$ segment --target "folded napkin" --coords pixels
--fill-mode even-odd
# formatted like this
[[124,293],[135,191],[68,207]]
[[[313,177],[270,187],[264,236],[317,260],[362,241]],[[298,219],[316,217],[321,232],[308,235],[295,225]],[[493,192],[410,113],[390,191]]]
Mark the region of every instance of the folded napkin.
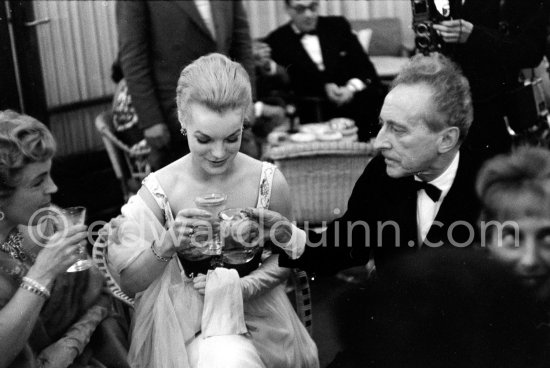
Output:
[[244,314],[243,299],[239,276],[236,270],[223,268],[220,267],[208,272],[206,281],[204,307],[202,317],[202,334],[204,338],[215,336],[245,334],[247,330],[244,319]]

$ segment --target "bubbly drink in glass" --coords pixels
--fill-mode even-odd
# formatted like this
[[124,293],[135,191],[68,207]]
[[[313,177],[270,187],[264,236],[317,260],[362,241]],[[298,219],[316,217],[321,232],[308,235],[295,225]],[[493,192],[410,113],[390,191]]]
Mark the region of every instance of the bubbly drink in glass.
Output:
[[243,234],[240,232],[250,225],[247,214],[240,208],[231,208],[220,212],[219,217],[221,221],[220,228],[220,233],[223,251],[223,262],[225,263],[234,265],[247,263],[253,259],[259,249],[259,242],[249,242],[249,239],[242,238]]
[[193,244],[201,248],[203,254],[218,256],[222,254],[222,246],[219,234],[219,228],[217,227],[218,215],[225,207],[227,196],[226,194],[218,193],[208,193],[195,198],[194,202],[197,208],[205,210],[211,213],[212,232],[207,240],[201,241],[195,238]]
[[[69,226],[81,225],[85,223],[86,208],[81,206],[71,207],[60,210],[63,218],[67,223],[68,227]],[[66,272],[77,272],[89,269],[92,265],[92,261],[89,259],[85,244],[83,247],[79,245],[78,254],[79,252],[79,260],[69,267]]]

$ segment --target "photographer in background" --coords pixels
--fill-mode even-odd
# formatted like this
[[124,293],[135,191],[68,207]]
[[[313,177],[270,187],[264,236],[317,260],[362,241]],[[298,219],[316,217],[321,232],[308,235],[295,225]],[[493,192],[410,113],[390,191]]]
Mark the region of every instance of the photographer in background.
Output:
[[[470,83],[474,105],[474,120],[465,144],[480,158],[484,159],[509,150],[512,144],[504,119],[509,102],[507,98],[509,92],[520,86],[519,73],[522,68],[536,67],[540,62],[544,53],[546,41],[546,27],[548,16],[541,0],[449,0],[451,20],[442,21],[432,26],[445,43],[445,52],[460,65]],[[436,0],[436,7],[441,2]]]

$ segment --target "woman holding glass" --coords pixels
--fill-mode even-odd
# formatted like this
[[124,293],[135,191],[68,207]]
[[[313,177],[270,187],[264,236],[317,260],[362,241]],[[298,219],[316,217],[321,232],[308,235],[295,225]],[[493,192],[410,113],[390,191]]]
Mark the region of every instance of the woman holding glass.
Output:
[[550,151],[544,148],[524,147],[511,154],[498,156],[486,163],[478,175],[477,190],[483,204],[481,228],[482,235],[491,256],[509,266],[550,310]]
[[[178,82],[177,93],[178,116],[191,153],[145,178],[141,189],[122,209],[122,216],[111,222],[108,252],[108,265],[119,274],[122,289],[130,295],[135,295],[136,303],[129,360],[131,367],[318,367],[317,348],[296,315],[283,289],[289,271],[278,267],[277,256],[260,252],[245,264],[232,267],[224,262],[212,247],[218,239],[215,234],[209,246],[198,248],[200,228],[216,232],[215,212],[222,208],[225,196],[225,208],[269,207],[290,217],[289,189],[281,173],[272,165],[258,161],[239,152],[244,120],[252,104],[249,78],[242,66],[219,54],[212,54],[200,58],[183,70]],[[209,193],[221,200],[216,211],[198,208],[195,199]]]
[[[55,149],[54,139],[45,126],[33,118],[10,111],[0,111],[0,330],[0,367],[111,367],[126,367],[125,360],[124,333],[112,317],[109,294],[103,290],[103,278],[94,267],[86,271],[67,273],[67,269],[79,259],[81,247],[86,245],[87,230],[85,224],[73,226],[49,238],[42,236],[39,226],[50,212],[51,195],[58,190],[49,174]],[[116,336],[116,341],[108,338]]]

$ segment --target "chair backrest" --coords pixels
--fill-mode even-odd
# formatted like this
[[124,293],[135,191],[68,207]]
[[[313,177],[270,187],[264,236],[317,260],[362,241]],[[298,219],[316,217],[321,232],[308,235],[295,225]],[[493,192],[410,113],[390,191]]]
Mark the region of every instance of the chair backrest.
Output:
[[151,169],[147,159],[150,150],[147,146],[139,147],[129,147],[114,135],[112,121],[112,114],[108,112],[102,112],[96,117],[95,124],[97,130],[100,134],[110,160],[117,179],[120,181],[122,190],[126,200],[128,199],[132,192],[137,191],[142,180],[150,173]]
[[373,18],[366,20],[350,20],[350,23],[354,31],[358,32],[362,30],[368,29],[372,30],[367,51],[370,56],[403,56],[405,49],[403,41],[403,33],[400,18]]
[[347,202],[355,183],[373,155],[372,144],[360,142],[339,141],[337,142],[315,142],[299,144],[288,144],[269,149],[264,156],[265,159],[273,161],[286,178],[290,188],[294,219],[298,224],[302,224],[306,221],[310,224],[320,224],[324,221],[330,221],[344,213],[347,208]]
[[298,269],[293,269],[291,275],[291,279],[294,285],[296,308],[297,315],[310,335],[313,336],[313,325],[312,312],[311,293],[308,276],[306,272]]
[[104,227],[100,232],[93,246],[92,253],[92,257],[93,261],[104,276],[108,287],[114,297],[121,301],[129,306],[133,307],[134,303],[134,299],[126,295],[121,289],[117,281],[113,276],[108,267],[107,262],[107,231]]

